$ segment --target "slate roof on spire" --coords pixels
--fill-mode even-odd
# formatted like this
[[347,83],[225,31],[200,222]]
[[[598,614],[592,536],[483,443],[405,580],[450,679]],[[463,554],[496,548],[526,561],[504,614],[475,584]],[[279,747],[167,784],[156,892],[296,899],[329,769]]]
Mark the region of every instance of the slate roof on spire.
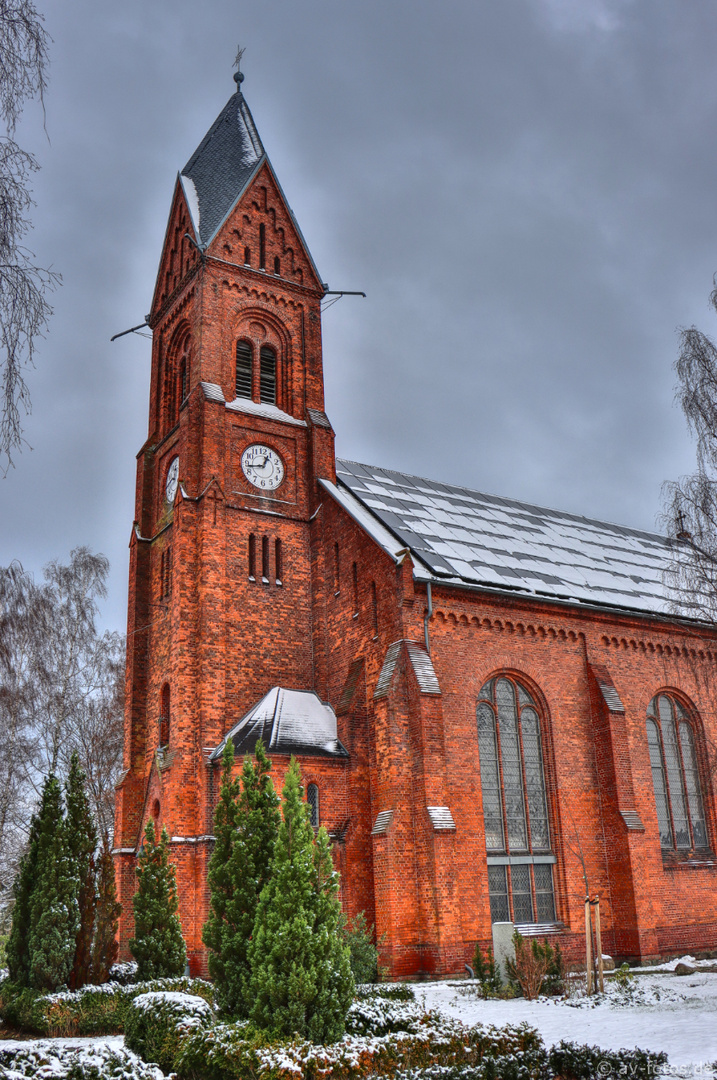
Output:
[[224,108],[180,174],[182,178],[200,241],[204,246],[211,240],[266,157],[265,151],[245,99],[239,88]]

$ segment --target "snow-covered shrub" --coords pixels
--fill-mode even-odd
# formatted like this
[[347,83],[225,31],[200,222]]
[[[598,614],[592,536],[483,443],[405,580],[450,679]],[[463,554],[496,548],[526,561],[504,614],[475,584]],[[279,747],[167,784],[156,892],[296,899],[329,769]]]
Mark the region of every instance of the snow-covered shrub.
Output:
[[352,1003],[346,1018],[346,1030],[349,1034],[362,1035],[385,1035],[392,1032],[410,1032],[414,1033],[418,1030],[425,1015],[425,1009],[414,1001],[394,1001],[378,995],[363,995]]
[[25,1078],[48,1080],[163,1080],[163,1073],[154,1065],[146,1064],[129,1051],[121,1048],[112,1048],[100,1043],[89,1047],[64,1047],[48,1042],[26,1044],[21,1042],[9,1048],[0,1049],[0,1075],[10,1077],[14,1080]]
[[393,1001],[411,1001],[415,1000],[415,993],[410,984],[406,983],[384,983],[382,984],[361,984],[357,985],[355,993],[357,998],[369,996],[382,998]]
[[171,1071],[181,1040],[191,1031],[210,1028],[214,1021],[214,1009],[201,997],[173,991],[156,991],[139,995],[132,1000],[125,1021],[125,1045],[145,1061],[155,1063],[166,1072]]
[[552,1048],[549,1053],[549,1063],[554,1075],[559,1076],[565,1080],[592,1080],[596,1077],[606,1080],[629,1077],[633,1080],[655,1080],[668,1059],[666,1054],[649,1052],[639,1049],[611,1051],[596,1046],[580,1045],[564,1041]]
[[[204,1080],[234,1080],[238,1077],[250,1077],[254,1080],[298,1080],[302,1078],[329,1077],[333,1080],[361,1080],[365,1077],[425,1076],[448,1080],[454,1076],[472,1080],[494,1080],[498,1076],[518,1077],[522,1080],[547,1080],[546,1053],[539,1035],[525,1025],[501,1029],[463,1026],[460,1022],[429,1014],[411,1031],[394,1032],[383,1035],[346,1035],[339,1041],[327,1046],[317,1046],[303,1040],[270,1041],[267,1035],[246,1024],[219,1024],[206,1031],[195,1031],[184,1040],[173,1065],[181,1077],[200,1077]],[[497,1073],[495,1066],[500,1061],[502,1065],[514,1060],[522,1071]]]
[[136,961],[127,961],[114,963],[110,970],[110,976],[109,981],[123,985],[129,985],[137,982],[137,972],[138,966]]
[[203,980],[183,977],[177,979],[158,980],[126,986],[116,983],[106,983],[99,986],[87,986],[73,992],[67,991],[49,995],[19,987],[7,982],[0,984],[0,1016],[14,1028],[40,1035],[93,1035],[122,1033],[128,1009],[132,1000],[139,995],[147,992],[166,990],[197,995],[214,1004],[214,990],[212,985]]

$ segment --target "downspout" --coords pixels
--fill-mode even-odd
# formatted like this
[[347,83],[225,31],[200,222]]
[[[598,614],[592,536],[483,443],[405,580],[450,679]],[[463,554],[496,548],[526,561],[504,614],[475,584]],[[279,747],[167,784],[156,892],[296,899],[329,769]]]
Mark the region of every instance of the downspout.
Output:
[[431,582],[427,581],[426,585],[427,593],[427,609],[424,618],[424,632],[425,646],[426,650],[429,655],[431,650],[428,624],[429,620],[433,613]]

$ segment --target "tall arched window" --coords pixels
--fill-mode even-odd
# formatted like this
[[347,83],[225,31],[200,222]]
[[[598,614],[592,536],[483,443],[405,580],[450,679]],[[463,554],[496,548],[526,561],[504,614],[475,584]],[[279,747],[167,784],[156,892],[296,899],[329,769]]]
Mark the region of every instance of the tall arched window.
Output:
[[648,705],[646,726],[661,846],[663,849],[685,851],[692,849],[706,849],[708,845],[704,809],[698,769],[694,730],[682,706],[673,696],[661,692]]
[[492,922],[512,921],[516,924],[546,924],[555,922],[553,866],[556,860],[552,854],[542,748],[541,727],[538,705],[526,688],[510,675],[490,679],[480,691],[477,707],[477,723],[491,913]]
[[313,828],[318,829],[320,823],[319,816],[319,790],[317,785],[312,783],[307,786],[307,803],[309,807],[310,821]]
[[161,706],[159,728],[159,743],[160,747],[165,747],[169,744],[170,730],[170,689],[169,684],[165,683],[162,688],[161,697]]

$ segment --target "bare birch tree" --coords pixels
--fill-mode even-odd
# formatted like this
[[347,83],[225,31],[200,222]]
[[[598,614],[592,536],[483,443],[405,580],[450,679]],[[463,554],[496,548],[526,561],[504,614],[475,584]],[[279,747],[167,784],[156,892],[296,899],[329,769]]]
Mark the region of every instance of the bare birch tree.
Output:
[[67,565],[54,561],[45,568],[43,584],[37,584],[18,562],[0,570],[0,747],[0,903],[10,886],[44,777],[51,772],[63,779],[68,770],[72,753],[76,751],[87,777],[88,793],[99,834],[106,844],[112,837],[114,786],[121,767],[123,694],[124,643],[120,634],[97,631],[98,600],[106,596],[107,559],[84,548],[74,549]]
[[[696,442],[696,471],[664,485],[662,524],[668,534],[675,540],[673,561],[667,576],[677,613],[711,621],[717,621],[717,347],[707,335],[693,326],[680,331],[680,348],[675,367],[678,378],[677,397]],[[710,297],[710,306],[717,312],[717,280]]]
[[0,117],[4,126],[4,134],[0,135],[0,349],[2,353],[0,360],[0,466],[7,470],[22,442],[21,411],[30,412],[30,397],[23,373],[33,360],[36,338],[42,334],[52,310],[46,299],[48,291],[61,280],[56,272],[37,266],[33,253],[23,243],[31,226],[29,215],[32,204],[30,178],[39,166],[34,156],[21,148],[15,138],[16,128],[26,102],[34,97],[43,100],[47,82],[49,36],[44,28],[42,18],[30,0],[0,0]]

